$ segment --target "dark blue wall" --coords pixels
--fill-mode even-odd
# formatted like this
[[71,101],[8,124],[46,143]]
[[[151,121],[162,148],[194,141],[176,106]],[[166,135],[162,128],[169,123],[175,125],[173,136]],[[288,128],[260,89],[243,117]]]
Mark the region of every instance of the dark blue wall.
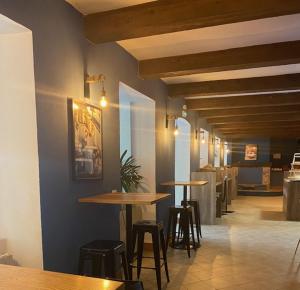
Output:
[[[106,87],[107,93],[113,103],[118,104],[118,85],[120,80],[156,100],[156,138],[156,168],[158,191],[166,190],[158,186],[160,182],[174,178],[174,138],[170,130],[165,129],[165,124],[167,93],[166,86],[160,81],[143,81],[138,78],[137,73],[138,69],[136,60],[116,44],[109,44],[98,46],[91,46],[84,38],[82,16],[63,0],[0,0],[0,13],[23,25],[32,30],[35,67],[36,91],[41,197],[44,268],[50,270],[75,273],[77,268],[78,249],[80,245],[95,238],[112,239],[119,239],[119,206],[82,205],[78,204],[78,198],[89,194],[105,192],[114,189],[120,189],[119,172],[119,114],[117,106],[112,106],[103,112],[104,178],[102,182],[73,182],[71,175],[71,139],[69,134],[68,97],[84,97],[84,76],[86,71],[105,74],[107,78]],[[167,205],[173,201],[169,200],[159,205],[157,213],[159,219],[165,219],[167,214]],[[175,100],[168,104],[169,111],[179,112],[182,107],[182,100]],[[197,148],[192,153],[192,170],[197,169],[199,158]],[[197,114],[191,114],[189,118],[193,132],[197,119]],[[192,149],[198,147],[192,144]]]
[[[232,144],[232,151],[231,158],[232,164],[237,164],[248,165],[259,164],[257,163],[264,164],[270,162],[270,139],[264,138],[254,138],[252,139],[235,139]],[[262,167],[240,167],[238,175],[238,184],[262,184]],[[246,144],[257,144],[258,148],[257,161],[245,161],[245,148]]]
[[[257,163],[265,163],[270,162],[270,139],[268,138],[255,138],[251,139],[237,139],[233,140],[232,145],[232,153],[231,160],[233,164],[236,163],[250,164]],[[258,151],[257,160],[255,161],[246,161],[245,158],[245,148],[246,144],[257,144],[258,146]]]

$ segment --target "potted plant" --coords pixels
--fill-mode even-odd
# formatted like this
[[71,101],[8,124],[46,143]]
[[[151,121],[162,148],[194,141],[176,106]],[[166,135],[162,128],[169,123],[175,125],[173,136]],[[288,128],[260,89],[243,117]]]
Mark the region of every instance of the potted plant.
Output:
[[136,160],[131,156],[127,157],[127,159],[125,159],[126,156],[128,151],[126,150],[125,150],[120,159],[120,172],[122,189],[127,193],[133,190],[137,191],[137,189],[140,185],[143,178],[139,173],[139,171],[141,167],[140,165],[136,165]]
[[[143,177],[139,173],[141,166],[136,164],[136,160],[132,156],[126,157],[128,151],[126,149],[120,158],[120,174],[122,190],[126,192],[126,193],[130,192],[137,191],[138,187],[142,184]],[[125,241],[125,206],[122,205],[120,215],[120,236],[121,240]],[[133,222],[137,221],[142,219],[142,212],[141,208],[137,206],[133,206]]]

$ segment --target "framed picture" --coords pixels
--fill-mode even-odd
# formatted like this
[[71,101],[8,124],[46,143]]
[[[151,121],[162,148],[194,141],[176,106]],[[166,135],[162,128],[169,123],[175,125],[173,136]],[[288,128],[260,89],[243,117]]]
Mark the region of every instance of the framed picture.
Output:
[[281,158],[281,153],[273,153],[273,159],[275,159],[280,160]]
[[99,108],[78,100],[72,100],[72,119],[73,141],[73,173],[74,179],[79,180],[83,179],[88,180],[102,179],[103,167],[102,129],[102,112]]
[[257,154],[258,146],[255,144],[246,144],[245,149],[245,160],[257,160]]

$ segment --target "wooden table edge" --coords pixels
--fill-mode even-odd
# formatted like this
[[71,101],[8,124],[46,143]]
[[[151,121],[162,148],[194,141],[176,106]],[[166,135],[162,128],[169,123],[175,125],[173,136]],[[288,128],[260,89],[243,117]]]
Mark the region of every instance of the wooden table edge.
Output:
[[[159,193],[160,195],[164,195],[155,200],[151,201],[143,202],[145,201],[140,201],[134,202],[123,200],[122,203],[121,203],[117,201],[112,201],[108,200],[104,201],[99,201],[95,200],[95,197],[101,195],[101,194],[94,195],[92,196],[79,198],[78,201],[79,203],[100,204],[106,205],[104,204],[119,205],[121,204],[126,205],[152,205],[157,203],[170,197],[171,197],[171,194],[165,193]],[[147,193],[144,194],[147,195]]]

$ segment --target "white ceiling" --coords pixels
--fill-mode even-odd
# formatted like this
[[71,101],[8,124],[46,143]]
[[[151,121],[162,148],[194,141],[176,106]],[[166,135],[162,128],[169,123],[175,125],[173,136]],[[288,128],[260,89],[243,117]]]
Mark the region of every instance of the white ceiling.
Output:
[[11,34],[20,33],[29,32],[30,30],[23,26],[17,23],[12,20],[1,14],[0,15],[0,34]]
[[162,80],[169,84],[183,83],[194,82],[208,81],[221,80],[235,79],[246,78],[260,77],[278,75],[287,74],[300,73],[300,64],[290,64],[292,65],[273,66],[248,69],[238,70],[223,71],[221,72],[207,73],[188,75],[184,76],[176,77],[163,78]]
[[178,55],[190,54],[200,52],[222,50],[235,47],[239,47],[278,42],[300,39],[300,13],[294,15],[286,16],[229,24],[178,32],[121,41],[117,42],[139,60]]
[[155,1],[153,0],[66,0],[66,2],[68,2],[83,14],[85,15],[104,11],[112,10],[124,7],[141,4],[143,3]]

